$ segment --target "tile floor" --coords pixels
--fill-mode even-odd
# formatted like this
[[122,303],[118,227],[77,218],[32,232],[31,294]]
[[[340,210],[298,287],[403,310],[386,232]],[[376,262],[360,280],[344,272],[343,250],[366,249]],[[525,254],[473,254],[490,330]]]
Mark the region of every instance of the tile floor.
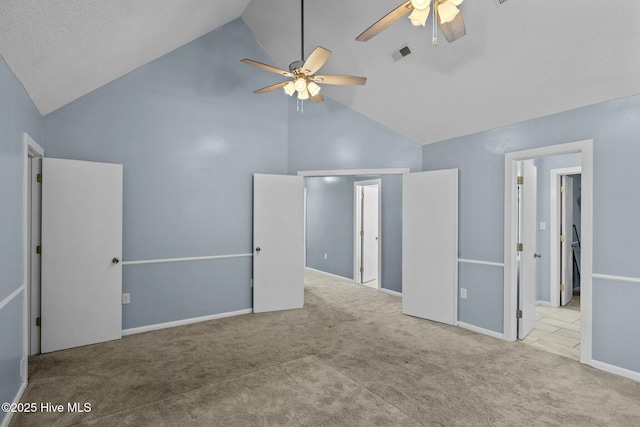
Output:
[[580,297],[575,294],[573,299],[567,306],[558,308],[542,306],[536,306],[536,322],[534,330],[521,342],[531,345],[549,352],[570,358],[576,360],[580,361]]

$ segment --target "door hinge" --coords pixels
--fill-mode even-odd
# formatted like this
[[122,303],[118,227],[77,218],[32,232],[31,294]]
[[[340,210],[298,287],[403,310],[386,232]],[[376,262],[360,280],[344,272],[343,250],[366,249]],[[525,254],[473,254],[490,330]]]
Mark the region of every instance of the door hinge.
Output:
[[523,185],[524,177],[522,176],[518,176],[517,179],[517,184],[519,185]]
[[360,272],[363,273],[364,269],[363,267],[360,267]]
[[36,320],[36,326],[40,327],[41,325],[41,317],[37,317]]
[[517,310],[516,315],[517,318],[519,319],[523,318],[523,314],[522,310]]
[[364,236],[364,230],[360,230],[360,236]]
[[560,237],[560,242],[563,243],[565,242],[565,237],[566,236],[562,235]]
[[565,186],[561,186],[560,188],[560,192],[563,193],[565,192]]
[[362,192],[361,195],[361,199],[364,200],[364,196],[365,198],[364,193],[365,192]]
[[42,183],[42,174],[38,173],[36,176],[36,180],[38,183]]
[[560,289],[561,293],[563,291],[565,291],[565,285],[563,284],[560,285]]
[[517,246],[517,250],[518,252],[522,252],[523,250],[523,245],[522,243],[518,243]]
[[36,254],[40,254],[42,253],[42,249],[40,245],[39,244],[36,248]]

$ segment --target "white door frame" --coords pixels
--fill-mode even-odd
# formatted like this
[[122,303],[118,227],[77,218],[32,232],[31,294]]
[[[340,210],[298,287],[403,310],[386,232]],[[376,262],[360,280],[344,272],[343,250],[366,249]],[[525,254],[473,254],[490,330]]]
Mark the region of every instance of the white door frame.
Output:
[[517,304],[516,255],[516,206],[515,199],[516,187],[515,174],[517,161],[567,154],[582,153],[582,201],[581,218],[582,238],[581,247],[582,251],[581,300],[581,353],[580,362],[592,365],[592,268],[593,208],[593,139],[586,140],[513,152],[505,153],[504,202],[504,327],[504,338],[509,341],[515,341],[517,336],[516,317]]
[[373,185],[377,185],[378,191],[378,240],[377,244],[378,258],[377,288],[381,290],[382,276],[382,215],[381,211],[382,199],[381,191],[382,183],[382,179],[375,179],[371,180],[354,181],[354,248],[353,252],[354,260],[353,264],[354,268],[353,274],[354,282],[361,284],[361,280],[359,274],[360,254],[358,242],[359,241],[358,226],[360,222],[360,218],[358,218],[358,206],[360,202],[360,198],[358,196],[358,187]]
[[559,253],[558,249],[560,244],[559,234],[560,224],[560,196],[559,192],[560,186],[560,177],[568,175],[582,174],[582,166],[571,167],[551,169],[550,174],[550,235],[550,296],[551,294],[550,302],[553,307],[560,307],[560,283],[559,279],[560,273]]
[[29,163],[31,158],[44,157],[44,150],[29,134],[25,132],[23,138],[24,143],[23,160],[23,263],[23,283],[25,284],[23,302],[24,302],[23,313],[23,370],[22,374],[23,381],[23,385],[26,385],[28,378],[28,360],[30,340],[30,332],[29,309],[31,301],[30,283],[29,279],[30,269],[29,270],[31,250],[32,246],[28,236],[29,236],[28,228],[31,222],[30,212],[28,203],[29,187],[31,183],[29,172]]

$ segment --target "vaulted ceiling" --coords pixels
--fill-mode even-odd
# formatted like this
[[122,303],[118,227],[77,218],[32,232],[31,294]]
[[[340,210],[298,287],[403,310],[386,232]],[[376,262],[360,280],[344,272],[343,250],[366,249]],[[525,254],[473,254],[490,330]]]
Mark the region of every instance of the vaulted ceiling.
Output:
[[[425,144],[625,96],[640,93],[640,2],[635,0],[601,1],[567,0],[509,0],[498,6],[498,0],[467,0],[460,6],[466,25],[468,35],[449,45],[440,33],[438,46],[431,46],[431,25],[415,28],[404,18],[365,44],[354,40],[359,33],[399,4],[403,0],[305,0],[305,56],[318,44],[334,52],[322,70],[322,74],[351,74],[369,77],[366,87],[323,87],[324,94],[417,142]],[[285,68],[300,57],[300,0],[116,0],[108,2],[101,0],[0,0],[0,52],[44,115],[240,16],[279,67]],[[413,53],[394,63],[389,53],[406,44]],[[280,91],[259,96],[284,96]],[[273,74],[274,84],[281,79]]]

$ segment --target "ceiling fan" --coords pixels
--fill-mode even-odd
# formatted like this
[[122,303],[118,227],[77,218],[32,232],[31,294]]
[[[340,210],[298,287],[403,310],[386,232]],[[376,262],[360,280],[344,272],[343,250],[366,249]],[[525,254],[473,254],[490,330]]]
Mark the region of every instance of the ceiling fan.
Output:
[[[290,96],[297,92],[297,96],[298,100],[302,100],[310,99],[314,102],[320,102],[325,100],[320,92],[321,88],[318,84],[346,85],[363,85],[367,82],[365,77],[342,75],[316,75],[316,73],[326,62],[331,54],[330,50],[317,46],[306,60],[293,61],[289,66],[289,71],[284,70],[256,61],[249,59],[242,59],[241,62],[287,77],[292,78],[292,80],[277,83],[254,91],[254,93],[260,94],[283,88],[286,94]],[[301,57],[304,58],[304,0],[301,0]]]
[[457,6],[461,4],[464,0],[408,0],[390,12],[372,25],[356,38],[357,41],[367,41],[384,30],[410,12],[409,18],[414,26],[425,26],[431,10],[433,10],[433,44],[437,45],[437,34],[436,21],[448,42],[452,42],[466,35],[466,28],[461,14]]

